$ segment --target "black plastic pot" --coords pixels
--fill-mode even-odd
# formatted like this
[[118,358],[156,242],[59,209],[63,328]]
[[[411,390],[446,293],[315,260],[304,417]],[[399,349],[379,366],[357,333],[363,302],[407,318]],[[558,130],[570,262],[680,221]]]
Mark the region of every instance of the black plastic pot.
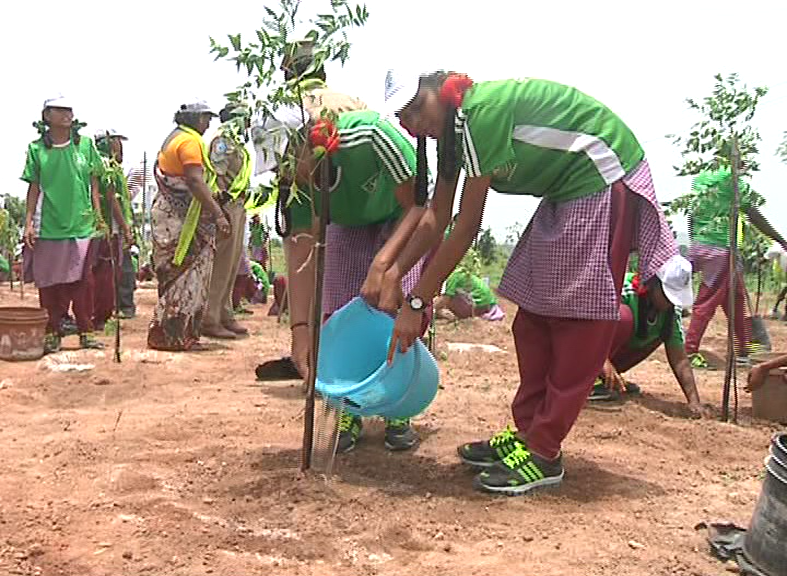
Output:
[[787,576],[787,433],[778,433],[772,439],[770,454],[766,462],[766,475],[758,501],[744,543],[744,550],[748,559],[769,576]]

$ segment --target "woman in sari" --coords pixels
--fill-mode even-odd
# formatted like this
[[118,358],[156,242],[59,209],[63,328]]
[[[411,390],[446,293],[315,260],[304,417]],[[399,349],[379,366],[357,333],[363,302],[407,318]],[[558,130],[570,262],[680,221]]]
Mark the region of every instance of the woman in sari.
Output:
[[216,228],[222,234],[230,234],[230,225],[215,197],[216,177],[206,153],[202,137],[215,114],[205,102],[198,101],[183,105],[173,118],[177,126],[165,140],[159,153],[154,172],[159,191],[151,208],[153,251],[153,261],[158,282],[158,300],[148,334],[148,346],[153,349],[173,351],[198,350],[203,316],[206,306],[214,253]]

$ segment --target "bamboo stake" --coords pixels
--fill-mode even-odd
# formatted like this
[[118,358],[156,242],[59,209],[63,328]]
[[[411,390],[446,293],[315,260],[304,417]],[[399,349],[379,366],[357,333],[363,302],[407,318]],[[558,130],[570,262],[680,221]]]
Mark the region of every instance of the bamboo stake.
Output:
[[[730,214],[730,239],[728,313],[727,358],[723,390],[722,407],[722,421],[729,421],[729,408],[731,387],[735,389],[735,399],[733,421],[737,423],[738,400],[737,387],[736,355],[735,344],[735,307],[737,276],[737,238],[739,211],[739,153],[737,140],[734,135],[732,139],[731,168],[733,196]],[[747,342],[742,342],[740,346],[745,346]]]
[[310,470],[312,453],[315,400],[315,389],[320,340],[320,332],[322,316],[322,297],[324,273],[326,228],[329,220],[329,210],[330,162],[326,154],[320,164],[320,203],[319,226],[314,246],[315,270],[315,280],[313,298],[312,302],[313,306],[311,318],[311,346],[309,374],[306,384],[306,395],[304,419],[304,430],[302,454],[302,471]]

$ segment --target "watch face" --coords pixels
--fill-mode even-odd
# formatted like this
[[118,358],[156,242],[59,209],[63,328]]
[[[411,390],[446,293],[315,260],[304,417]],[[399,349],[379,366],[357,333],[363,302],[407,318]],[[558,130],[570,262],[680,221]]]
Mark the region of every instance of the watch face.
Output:
[[418,297],[412,297],[410,300],[410,305],[413,310],[419,311],[423,309],[424,307],[424,303],[422,299]]

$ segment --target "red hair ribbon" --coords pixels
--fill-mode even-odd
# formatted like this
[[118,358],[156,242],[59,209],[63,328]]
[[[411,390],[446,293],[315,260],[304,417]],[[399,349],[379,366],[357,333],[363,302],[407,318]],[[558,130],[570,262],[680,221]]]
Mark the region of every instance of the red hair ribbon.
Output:
[[461,106],[465,92],[473,85],[473,80],[464,74],[449,74],[443,83],[439,95],[441,102],[457,108]]
[[339,133],[334,123],[330,119],[323,118],[316,122],[310,133],[310,139],[313,147],[323,147],[328,155],[331,155],[338,150],[340,142]]
[[640,297],[645,296],[648,292],[647,286],[642,284],[639,274],[635,274],[631,281],[632,288],[636,294]]

